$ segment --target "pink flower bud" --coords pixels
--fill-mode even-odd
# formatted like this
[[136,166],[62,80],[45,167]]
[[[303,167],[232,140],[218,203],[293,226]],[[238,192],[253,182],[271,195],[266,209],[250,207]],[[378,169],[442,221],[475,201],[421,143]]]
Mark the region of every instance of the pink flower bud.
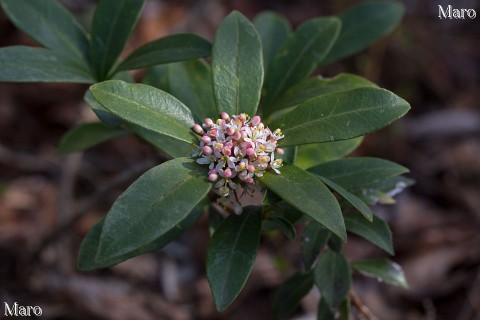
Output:
[[238,131],[234,133],[233,138],[236,140],[240,140],[242,137],[242,133]]
[[250,178],[248,178],[244,181],[248,184],[253,184],[254,182],[253,178],[251,176]]
[[209,136],[205,135],[201,137],[202,142],[203,142],[207,144],[211,142],[211,138]]
[[227,131],[227,135],[231,136],[232,135],[236,132],[235,131],[232,127],[228,127],[230,128],[227,128],[226,133]]
[[204,130],[202,128],[199,124],[194,124],[193,129],[196,133],[203,135],[204,134]]
[[230,118],[228,114],[226,112],[222,112],[221,114],[221,118],[225,120],[226,122],[230,122]]
[[218,179],[218,175],[214,173],[210,174],[208,178],[209,180],[209,181],[213,182],[217,180]]
[[212,127],[214,124],[213,120],[210,118],[205,118],[204,123],[207,127]]
[[248,167],[248,171],[251,173],[253,173],[255,170],[254,166],[250,164]]
[[251,123],[253,126],[257,126],[261,121],[261,118],[257,115],[253,117],[252,116]]
[[206,155],[211,155],[213,152],[212,148],[208,146],[204,146],[202,149],[203,153]]
[[251,155],[252,157],[255,153],[254,149],[250,148],[249,147],[246,151],[246,154],[251,157]]
[[230,156],[231,154],[232,153],[230,148],[224,148],[223,150],[223,154],[226,156]]
[[226,178],[230,178],[232,176],[232,172],[230,168],[226,168],[228,169],[225,169],[224,174]]
[[239,121],[240,119],[243,124],[246,120],[246,116],[243,112],[242,114],[238,115]]
[[284,149],[278,148],[277,147],[275,151],[280,155],[283,155],[284,153]]

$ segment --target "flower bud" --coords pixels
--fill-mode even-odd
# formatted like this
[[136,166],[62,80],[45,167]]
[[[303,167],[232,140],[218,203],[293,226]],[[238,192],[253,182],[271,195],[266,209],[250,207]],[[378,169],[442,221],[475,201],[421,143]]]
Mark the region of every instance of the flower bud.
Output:
[[261,121],[257,126],[257,129],[262,130],[266,127],[264,125]]
[[232,135],[236,132],[235,131],[232,127],[228,127],[230,128],[227,128],[226,133],[227,131],[227,135],[231,136]]
[[221,114],[221,118],[225,120],[226,122],[230,122],[230,118],[228,114],[226,112],[222,112]]
[[202,128],[199,124],[194,124],[193,129],[196,133],[203,135],[204,134],[204,130]]
[[251,155],[252,157],[255,153],[254,149],[250,148],[249,147],[246,151],[246,154],[251,157]]
[[244,181],[248,184],[253,184],[254,182],[253,178],[251,176],[250,178],[248,178]]
[[209,136],[205,135],[203,136],[202,136],[201,140],[206,144],[210,143],[211,142],[211,138]]
[[230,156],[231,154],[232,153],[230,148],[224,148],[223,150],[223,154],[226,156]]
[[238,131],[234,133],[233,138],[236,140],[240,140],[242,137],[242,133]]
[[283,150],[285,149],[278,148],[277,147],[275,151],[280,155],[283,155],[285,151]]
[[208,178],[210,180],[208,181],[214,182],[218,179],[218,175],[214,173],[213,173],[211,174],[210,174]]
[[257,126],[261,121],[261,118],[257,115],[256,114],[253,118],[252,116],[251,123],[253,126]]
[[215,124],[214,123],[212,119],[210,118],[205,118],[204,122],[205,126],[210,128],[211,127]]
[[208,146],[204,146],[202,149],[203,153],[206,155],[211,155],[213,152],[212,148]]
[[249,166],[248,164],[248,170],[251,174],[252,173],[255,171],[255,167],[254,166],[250,164]]
[[224,174],[226,178],[230,178],[232,176],[232,172],[230,168],[226,168],[228,169],[225,169]]

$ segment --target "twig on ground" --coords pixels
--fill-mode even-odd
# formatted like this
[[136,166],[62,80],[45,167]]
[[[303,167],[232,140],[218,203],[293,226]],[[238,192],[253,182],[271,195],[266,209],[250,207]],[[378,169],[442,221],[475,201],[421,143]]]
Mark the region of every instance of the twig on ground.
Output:
[[350,290],[350,296],[352,303],[358,311],[365,319],[372,320],[378,320],[378,318],[374,315],[372,313],[368,307],[364,304],[356,293],[352,290]]

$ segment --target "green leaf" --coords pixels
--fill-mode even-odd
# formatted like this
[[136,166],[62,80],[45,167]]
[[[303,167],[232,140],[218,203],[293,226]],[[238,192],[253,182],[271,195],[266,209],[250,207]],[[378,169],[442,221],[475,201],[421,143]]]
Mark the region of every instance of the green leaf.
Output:
[[346,296],[348,297],[346,299],[342,301],[341,305],[339,307],[340,316],[339,320],[350,320],[351,308],[351,304],[350,297]]
[[377,87],[375,84],[359,76],[346,73],[342,73],[332,78],[315,77],[304,80],[283,93],[277,100],[275,103],[275,112],[283,109],[301,104],[309,100],[326,94],[351,90],[356,88],[369,87]]
[[142,80],[142,83],[148,85],[152,86],[167,92],[170,92],[168,74],[168,65],[158,65],[147,69],[147,72]]
[[106,216],[96,257],[97,261],[113,258],[133,251],[151,242],[167,233],[187,217],[194,207],[204,199],[210,190],[212,185],[205,177],[207,173],[191,159],[185,158],[178,158],[166,162],[149,170],[133,183],[116,201]]
[[312,271],[307,273],[296,273],[282,284],[276,292],[273,302],[274,319],[283,319],[287,318],[295,311],[303,297],[312,289],[314,282],[314,277]]
[[191,129],[195,122],[189,109],[178,100],[169,94],[165,92],[147,85],[139,84],[131,84],[116,80],[110,80],[91,86],[90,90],[96,100],[111,112],[125,120],[147,129],[188,143],[192,141],[193,133]]
[[393,162],[377,158],[365,157],[351,157],[332,161],[309,168],[308,171],[316,175],[324,177],[338,184],[348,190],[363,188],[382,181],[390,177],[402,174],[408,172],[408,169]]
[[295,160],[295,165],[303,169],[306,169],[319,164],[342,158],[356,149],[363,141],[363,136],[351,139],[331,142],[326,142],[315,144],[302,145],[297,147],[297,156]]
[[277,158],[282,159],[283,162],[285,163],[294,164],[296,160],[298,147],[290,147],[288,148],[284,148],[284,154],[282,155],[278,155]]
[[306,78],[314,71],[316,67],[324,58],[331,48],[339,33],[341,25],[340,20],[334,17],[318,18],[309,20],[298,27],[294,33],[290,36],[277,54],[272,62],[271,69],[266,80],[266,88],[268,97],[266,104],[265,114],[269,114],[276,111],[271,103],[284,91]]
[[9,82],[57,82],[80,83],[91,83],[95,82],[86,67],[81,65],[62,53],[58,53],[48,49],[42,48],[23,46],[12,46],[0,48],[0,81]]
[[262,43],[263,63],[265,71],[265,78],[267,78],[269,69],[274,57],[285,42],[291,31],[291,26],[288,20],[283,16],[271,11],[263,11],[254,18],[253,23],[259,34]]
[[276,194],[295,207],[339,236],[345,243],[346,239],[346,233],[341,211],[338,203],[334,196],[328,189],[319,179],[305,171],[292,165],[285,164],[281,169],[280,175],[274,173],[268,172],[259,180]]
[[208,215],[208,219],[209,233],[211,237],[222,223],[223,223],[225,219],[223,215],[221,215],[215,207],[216,206],[211,205],[209,208]]
[[317,177],[324,183],[339,194],[359,211],[370,223],[373,219],[373,214],[371,210],[363,201],[353,194],[349,192],[339,185],[335,183],[331,180],[321,176]]
[[307,101],[269,123],[270,128],[281,128],[285,136],[280,143],[284,147],[305,144],[350,139],[381,129],[404,115],[411,108],[407,102],[389,91],[377,88],[358,88],[352,90],[327,94]]
[[392,261],[387,259],[372,259],[368,260],[358,261],[351,264],[352,268],[367,276],[376,278],[378,281],[382,281],[389,284],[405,288],[409,288],[402,269],[399,265]]
[[192,153],[193,147],[191,143],[187,143],[183,141],[172,138],[169,136],[152,131],[139,126],[132,123],[126,124],[134,133],[147,142],[153,146],[159,149],[172,158],[185,157],[189,156]]
[[330,236],[330,232],[324,227],[320,224],[315,222],[311,222],[306,226],[301,239],[301,251],[304,264],[306,270],[310,270],[314,265],[317,258],[323,248],[326,244]]
[[343,244],[341,239],[335,235],[331,234],[327,242],[327,245],[329,249],[335,252],[340,253],[341,253],[343,248]]
[[113,129],[108,127],[101,123],[85,123],[77,126],[68,131],[62,138],[60,142],[59,149],[60,153],[65,155],[70,153],[82,151],[101,143],[118,137],[124,136],[127,132],[124,130],[119,128]]
[[351,190],[356,194],[369,205],[373,205],[378,203],[383,204],[394,204],[395,202],[394,196],[400,193],[406,188],[414,184],[414,180],[408,178],[403,176],[393,176],[377,182],[372,183],[359,189]]
[[176,225],[169,231],[153,241],[130,252],[117,256],[101,260],[97,260],[95,259],[104,222],[104,217],[92,227],[82,242],[79,252],[77,263],[77,268],[81,271],[90,271],[95,269],[104,268],[111,266],[144,253],[156,251],[162,248],[177,238],[181,234],[195,223],[204,211],[205,204],[199,204],[187,217]]
[[295,241],[296,235],[296,230],[292,224],[286,219],[282,217],[278,216],[274,216],[268,219],[267,219],[262,222],[262,231],[268,232],[274,230],[280,230],[291,242]]
[[[50,49],[61,52],[79,62],[87,68],[87,63],[88,41],[84,31],[69,11],[64,8],[57,0],[44,0],[40,1],[24,0],[2,0],[0,4],[8,17],[18,28],[26,33],[41,44]],[[19,64],[23,61],[19,59]]]
[[397,27],[400,22],[405,10],[403,5],[399,2],[395,1],[369,1],[357,5],[350,8],[339,16],[342,22],[342,28],[338,39],[326,58],[322,62],[322,66],[343,58],[355,53],[369,46],[390,33]]
[[195,59],[210,56],[211,44],[206,40],[194,34],[176,34],[159,39],[148,43],[133,51],[116,69],[116,71],[126,70],[139,69],[156,65]]
[[211,73],[210,66],[202,60],[193,60],[186,62],[169,64],[167,67],[168,75],[168,85],[170,93],[185,104],[192,112],[198,121],[202,123],[205,118],[217,118],[217,113],[213,93],[212,85],[210,81],[211,77]]
[[246,113],[252,116],[256,114],[261,92],[263,80],[263,72],[262,49],[259,36],[255,28],[247,18],[237,11],[232,11],[225,19],[218,29],[216,33],[212,51],[212,74],[214,95],[218,114],[222,112],[227,112],[230,116],[242,113]]
[[260,242],[261,220],[261,207],[250,206],[245,208],[241,215],[237,215],[231,214],[220,226],[213,235],[208,247],[206,269],[208,278],[217,310],[221,312],[225,310],[236,298],[244,286],[252,269]]
[[324,298],[323,297],[320,301],[317,313],[317,319],[320,320],[335,320],[335,316],[330,307]]
[[123,49],[138,20],[144,1],[145,0],[101,0],[98,4],[92,22],[89,57],[98,79],[100,81],[108,79],[110,71]]
[[90,107],[101,121],[107,126],[111,128],[115,128],[119,126],[124,123],[123,119],[118,117],[109,111],[96,100],[90,91],[86,91],[84,98],[85,101]]
[[383,220],[374,215],[372,223],[360,216],[355,214],[349,214],[344,216],[346,227],[348,231],[358,235],[364,238],[375,245],[384,250],[392,256],[394,252],[392,240],[392,235],[389,227],[387,223]]
[[347,296],[350,288],[351,278],[351,271],[348,263],[343,254],[334,252],[329,250],[321,256],[315,268],[315,282],[319,289],[322,295],[322,299],[326,301],[330,307],[337,307]]

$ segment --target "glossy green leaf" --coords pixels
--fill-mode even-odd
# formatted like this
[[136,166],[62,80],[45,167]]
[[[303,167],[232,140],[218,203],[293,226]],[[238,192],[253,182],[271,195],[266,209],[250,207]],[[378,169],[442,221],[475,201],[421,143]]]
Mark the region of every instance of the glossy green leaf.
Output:
[[134,182],[115,202],[106,216],[96,257],[97,262],[112,258],[134,251],[166,234],[187,217],[190,212],[205,198],[212,186],[205,177],[206,173],[203,168],[196,164],[193,159],[185,158],[178,158],[163,163],[149,170]]
[[327,56],[322,63],[322,65],[328,64],[348,56],[368,47],[394,30],[400,22],[405,10],[403,5],[397,1],[389,1],[379,0],[364,2],[350,8],[339,16],[342,22],[342,28],[339,36],[335,44]]
[[137,135],[144,140],[149,143],[153,146],[161,150],[165,153],[172,158],[185,157],[190,156],[192,153],[193,147],[191,143],[188,143],[157,132],[152,131],[131,123],[126,125]]
[[111,128],[115,128],[119,126],[124,123],[124,120],[113,114],[96,100],[90,91],[86,91],[84,98],[85,101],[90,107],[101,121],[107,126]]
[[59,147],[60,154],[67,154],[82,151],[101,143],[115,138],[123,136],[127,133],[125,130],[118,128],[110,128],[101,123],[85,123],[77,126],[68,131],[62,138]]
[[365,157],[351,157],[332,161],[315,166],[308,169],[308,172],[324,177],[338,184],[347,190],[351,190],[370,186],[371,185],[382,181],[390,177],[402,174],[408,172],[408,169],[393,162],[377,158]]
[[373,205],[378,203],[383,204],[394,204],[395,202],[394,197],[400,193],[406,188],[414,184],[414,180],[408,178],[403,176],[393,176],[388,178],[381,181],[375,182],[361,188],[353,190],[352,191],[360,197],[364,201],[369,205]]
[[350,320],[351,310],[351,303],[350,298],[348,295],[347,298],[342,301],[339,307],[340,316],[339,320]]
[[244,286],[252,269],[260,242],[261,220],[261,207],[250,206],[245,208],[241,215],[237,215],[231,214],[220,226],[213,235],[208,247],[206,267],[207,275],[210,285],[215,303],[218,311],[222,312],[234,301]]
[[315,222],[310,222],[305,228],[303,234],[301,238],[301,251],[304,264],[306,270],[310,270],[314,265],[317,258],[323,248],[326,244],[330,236],[330,231],[328,230],[320,224]]
[[202,123],[205,118],[218,118],[213,95],[212,85],[210,81],[211,77],[211,73],[210,66],[202,60],[193,60],[186,62],[169,64],[167,67],[168,75],[168,85],[170,93],[185,104],[192,112],[198,121]]
[[264,11],[257,15],[253,21],[253,23],[259,34],[262,43],[263,63],[265,71],[265,78],[267,78],[271,62],[276,54],[285,42],[291,31],[291,26],[288,20],[283,16],[271,11]]
[[209,208],[208,215],[208,227],[210,236],[212,236],[219,226],[224,222],[225,218],[215,207],[216,206],[211,205]]
[[337,307],[347,296],[350,288],[351,280],[351,271],[348,263],[342,253],[338,253],[328,250],[320,258],[315,268],[315,282],[319,289],[322,295],[322,299],[326,301],[330,307]]
[[312,272],[305,273],[297,273],[292,276],[283,283],[276,292],[273,302],[274,319],[286,319],[296,310],[303,297],[307,295],[312,288],[314,283],[314,277]]
[[169,86],[168,71],[168,65],[157,65],[148,69],[141,83],[152,86],[167,92],[170,92]]
[[235,11],[228,15],[218,29],[215,38],[212,51],[212,74],[214,95],[218,114],[222,112],[226,112],[230,115],[237,115],[241,113],[246,113],[250,115],[255,115],[259,103],[263,80],[263,72],[262,49],[259,36],[255,28],[250,21],[237,11]]
[[335,316],[330,307],[324,298],[323,297],[320,301],[317,313],[317,320],[335,320]]
[[[61,52],[71,57],[83,65],[87,66],[87,62],[88,41],[85,33],[70,12],[56,0],[44,0],[40,1],[24,0],[2,0],[0,4],[8,18],[20,29],[47,48]],[[23,61],[19,59],[19,64]]]
[[375,84],[362,77],[355,75],[346,73],[342,73],[332,78],[315,77],[304,80],[283,93],[277,100],[275,103],[275,112],[283,109],[301,104],[313,98],[330,93],[348,91],[356,88],[369,87],[377,87]]
[[297,155],[295,161],[295,165],[303,169],[306,169],[319,164],[342,158],[356,149],[363,141],[363,137],[358,137],[353,139],[330,142],[326,142],[314,144],[302,145],[297,147]]
[[375,245],[384,250],[392,256],[394,252],[392,240],[392,235],[389,227],[387,223],[383,220],[374,215],[372,223],[368,221],[361,216],[356,214],[349,214],[344,216],[346,227],[348,231],[358,235],[364,238]]
[[193,133],[192,128],[194,121],[191,111],[178,100],[171,95],[163,91],[147,85],[139,84],[131,84],[116,80],[110,80],[91,86],[90,89],[95,99],[111,112],[125,120],[152,131],[189,143],[192,141]]
[[92,227],[82,242],[79,252],[77,264],[77,268],[81,271],[88,271],[101,268],[105,268],[116,264],[144,253],[156,251],[162,248],[177,238],[181,234],[195,223],[204,211],[205,204],[200,204],[183,220],[176,225],[169,231],[163,235],[151,242],[134,250],[121,255],[100,260],[95,259],[105,218],[103,218]]
[[373,214],[371,210],[363,201],[353,194],[349,192],[345,189],[331,180],[321,176],[318,176],[319,179],[333,190],[339,194],[362,214],[368,221],[372,221],[373,217]]
[[290,111],[283,114],[269,123],[269,127],[281,128],[285,136],[281,141],[282,147],[313,143],[350,139],[381,129],[404,115],[411,108],[407,102],[394,94],[384,89],[374,88],[358,88],[353,90],[330,93],[309,100]]
[[194,34],[175,34],[148,43],[133,51],[116,69],[117,71],[126,70],[139,69],[156,65],[174,62],[190,60],[210,56],[211,44],[206,40]]
[[389,284],[405,288],[409,288],[402,269],[399,265],[392,261],[387,259],[372,259],[368,260],[358,261],[351,264],[352,268],[367,276],[376,278],[378,281],[382,281]]
[[333,234],[331,234],[327,242],[327,245],[329,249],[335,252],[340,253],[342,252],[343,248],[343,244],[341,239],[335,235]]
[[35,47],[21,46],[12,46],[0,48],[0,81],[11,82],[58,82],[81,83],[92,83],[95,81],[90,74],[87,68],[62,53],[58,53],[48,49]]
[[[285,218],[285,219],[289,221],[292,225],[300,221],[304,215],[302,212],[285,201],[284,201],[280,198],[279,197],[280,200],[275,203],[272,207],[272,216]],[[273,193],[271,190],[267,190],[268,192]]]
[[272,63],[270,72],[266,81],[267,99],[265,113],[269,114],[276,111],[271,103],[284,91],[306,78],[314,71],[316,67],[324,58],[331,48],[339,33],[341,25],[339,19],[331,16],[326,18],[317,18],[309,20],[298,27],[277,53]]
[[92,23],[89,55],[91,63],[99,81],[105,80],[109,77],[109,73],[123,49],[130,35],[135,27],[145,0],[101,0],[98,4],[94,15]]
[[286,219],[282,217],[278,216],[274,216],[268,219],[267,219],[262,222],[262,231],[268,232],[274,230],[280,230],[291,242],[295,241],[296,235],[296,230],[292,224]]
[[328,189],[319,179],[305,171],[292,165],[285,164],[281,169],[281,174],[277,174],[268,172],[259,180],[276,194],[295,207],[336,234],[344,241],[346,241],[346,233],[341,211],[338,203],[334,196]]

